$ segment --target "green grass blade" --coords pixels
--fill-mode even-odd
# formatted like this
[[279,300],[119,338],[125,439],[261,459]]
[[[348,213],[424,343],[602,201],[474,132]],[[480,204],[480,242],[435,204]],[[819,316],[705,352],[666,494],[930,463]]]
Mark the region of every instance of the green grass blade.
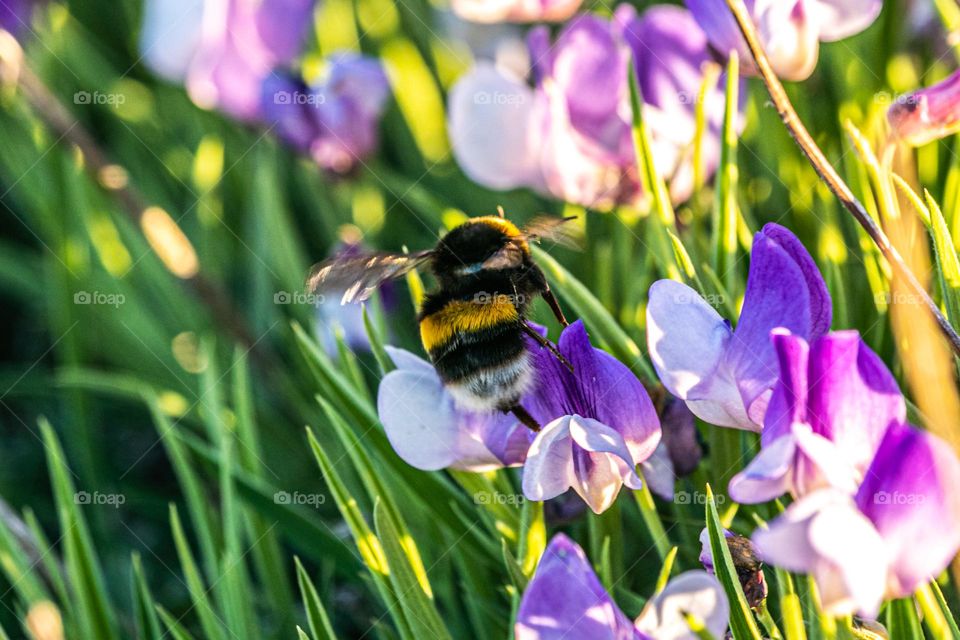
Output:
[[737,262],[737,231],[738,217],[737,194],[739,175],[737,160],[737,128],[739,117],[739,61],[736,51],[732,51],[728,62],[726,82],[725,112],[723,124],[720,163],[718,171],[718,182],[714,229],[715,243],[713,247],[713,269],[720,277],[727,292],[737,291],[738,283],[736,266]]
[[134,615],[139,640],[160,640],[162,634],[159,620],[157,616],[155,603],[144,575],[140,558],[138,554],[134,554],[132,558],[132,588],[134,607]]
[[924,640],[923,634],[914,602],[911,598],[902,598],[888,602],[886,610],[886,627],[890,637],[899,640]]
[[47,456],[47,462],[56,503],[60,517],[60,525],[64,538],[64,556],[74,598],[80,604],[77,609],[90,633],[95,637],[105,640],[113,640],[118,637],[113,614],[114,609],[107,594],[106,585],[99,560],[94,547],[86,521],[80,512],[76,491],[61,446],[50,424],[42,418],[40,425]]
[[735,640],[761,640],[761,635],[755,619],[743,593],[718,514],[712,488],[707,484],[706,520],[716,575],[724,589],[730,603],[730,627]]
[[376,530],[389,566],[389,577],[400,605],[404,610],[412,632],[416,638],[435,638],[442,640],[451,638],[438,613],[431,597],[423,588],[414,568],[410,562],[408,554],[392,516],[381,501],[376,501],[374,508],[374,521]]
[[313,583],[299,559],[295,557],[298,584],[312,635],[317,640],[337,640],[336,636],[325,608]]
[[223,623],[213,607],[208,597],[208,590],[204,583],[197,566],[185,534],[176,506],[170,504],[170,520],[174,541],[186,582],[186,586],[205,635],[209,640],[226,640]]

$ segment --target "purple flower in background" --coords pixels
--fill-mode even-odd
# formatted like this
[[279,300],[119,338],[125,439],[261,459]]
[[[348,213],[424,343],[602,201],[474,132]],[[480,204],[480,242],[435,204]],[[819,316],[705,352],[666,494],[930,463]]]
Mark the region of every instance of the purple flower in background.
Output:
[[[819,43],[841,40],[864,30],[872,24],[882,10],[882,0],[744,0],[756,26],[760,39],[777,75],[788,80],[804,80],[814,71],[819,55]],[[686,0],[686,4],[709,38],[712,48],[724,56],[731,50],[737,50],[746,72],[755,71],[751,64],[752,58],[735,20],[724,0]]]
[[275,70],[289,65],[299,56],[314,8],[314,0],[204,0],[198,3],[179,0],[147,0],[140,45],[142,55],[149,66],[167,79],[185,82],[192,99],[203,108],[218,108],[234,118],[244,121],[255,121],[260,117],[261,85]]
[[592,347],[581,320],[564,329],[558,344],[559,351],[574,365],[572,373],[545,348],[535,347],[533,367],[538,373],[536,388],[523,401],[525,407],[543,427],[530,446],[524,467],[522,484],[525,497],[531,500],[542,501],[561,495],[572,487],[595,513],[601,513],[614,502],[623,484],[636,490],[642,486],[634,467],[650,458],[660,439],[660,426],[656,412],[642,384],[628,368],[610,355]]
[[955,491],[960,482],[960,463],[947,444],[934,436],[904,424],[895,424],[888,429],[855,497],[833,488],[816,491],[793,504],[765,530],[756,531],[753,538],[763,560],[792,571],[811,573],[817,582],[824,609],[835,615],[861,614],[874,618],[883,599],[905,597],[945,568],[960,547],[960,495]]
[[920,146],[960,131],[960,70],[945,79],[936,84],[898,98],[888,111],[887,117],[894,135],[913,146]]
[[462,411],[456,407],[453,398],[445,389],[433,366],[428,362],[402,349],[386,347],[397,368],[385,375],[378,389],[378,413],[390,443],[401,458],[413,467],[426,470],[449,468],[471,471],[481,471],[522,464],[533,436],[532,432],[518,422],[513,415],[500,413],[479,414]]
[[563,21],[573,15],[582,3],[582,0],[452,0],[452,10],[463,19],[482,23],[515,22]]
[[[448,124],[454,153],[461,167],[473,180],[493,189],[528,187],[585,206],[604,208],[623,203],[637,203],[641,194],[630,127],[631,117],[627,76],[628,61],[633,57],[645,103],[644,116],[650,124],[657,170],[669,183],[674,200],[685,200],[692,188],[691,144],[695,133],[695,99],[700,90],[702,65],[709,60],[705,37],[688,12],[676,7],[656,6],[638,17],[631,6],[619,6],[611,20],[586,13],[576,18],[561,31],[552,47],[546,27],[536,28],[529,33],[533,89],[522,79],[491,65],[480,64],[462,78],[451,91]],[[723,95],[719,86],[707,93],[710,128],[704,142],[707,172],[715,169],[719,150],[718,133],[723,113]],[[489,136],[493,129],[502,135]]]
[[379,120],[389,96],[389,82],[379,60],[343,51],[328,58],[326,72],[319,82],[309,87],[301,81],[284,75],[273,75],[263,83],[261,100],[263,121],[273,126],[278,135],[291,146],[310,155],[323,168],[340,173],[346,173],[375,149],[378,141]]
[[701,571],[686,572],[671,580],[662,592],[652,597],[636,621],[629,620],[604,589],[581,548],[564,534],[554,536],[544,553],[520,603],[515,630],[515,640],[694,640],[698,637],[691,632],[684,619],[684,613],[694,614],[716,638],[723,637],[728,625],[729,605],[720,585],[715,578]]
[[0,3],[0,28],[9,32],[14,35],[20,34],[24,29],[28,29],[32,10],[36,0],[2,0]]
[[770,223],[755,235],[745,297],[736,331],[692,288],[677,282],[662,279],[651,286],[647,311],[648,347],[660,380],[671,393],[685,401],[692,412],[706,422],[716,425],[760,431],[767,405],[778,374],[777,357],[769,337],[772,329],[782,327],[801,337],[815,339],[828,331],[832,315],[829,292],[813,260],[798,239],[786,228]]
[[788,492],[799,497],[823,487],[833,487],[852,495],[857,489],[888,427],[906,419],[906,406],[896,381],[878,356],[866,346],[856,331],[834,332],[808,344],[804,339],[777,331],[772,339],[780,364],[780,377],[765,415],[761,451],[745,469],[731,480],[729,495],[740,503],[762,503]]

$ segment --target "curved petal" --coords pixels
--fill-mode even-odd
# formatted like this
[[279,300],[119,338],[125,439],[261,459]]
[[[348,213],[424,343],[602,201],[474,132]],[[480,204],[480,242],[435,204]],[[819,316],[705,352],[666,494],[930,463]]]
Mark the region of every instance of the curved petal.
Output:
[[818,0],[778,0],[765,3],[756,18],[759,35],[764,44],[771,63],[777,75],[787,80],[802,81],[809,77],[815,69],[819,54],[819,44],[820,26],[817,14]]
[[771,334],[771,340],[775,349],[779,365],[779,377],[770,399],[764,418],[761,439],[764,446],[790,433],[794,424],[805,422],[807,418],[809,345],[804,339],[790,334],[783,329],[775,329]]
[[635,470],[635,464],[620,434],[613,429],[594,420],[578,416],[572,416],[569,422],[569,432],[575,444],[573,457],[576,482],[572,486],[594,512],[599,514],[606,510],[615,500],[623,484],[634,489],[641,489],[642,482]]
[[810,542],[820,555],[821,560],[814,572],[824,609],[836,615],[850,615],[858,612],[872,618],[876,616],[883,598],[887,569],[882,541],[872,523],[851,504],[834,504],[824,509],[813,519],[808,533]]
[[573,379],[566,390],[566,413],[582,415],[593,419],[619,433],[635,463],[639,463],[651,456],[661,437],[660,423],[655,409],[643,385],[627,366],[609,354],[592,346],[582,321],[577,320],[561,333],[558,347],[575,368],[572,375],[553,358],[554,366]]
[[650,287],[647,311],[647,338],[650,355],[662,383],[674,395],[685,400],[698,398],[700,389],[707,388],[718,367],[731,334],[728,325],[714,309],[693,289],[683,284],[670,280],[659,280]]
[[791,474],[796,456],[796,441],[793,435],[787,434],[764,446],[745,469],[732,478],[728,487],[729,496],[737,502],[745,504],[757,504],[769,501],[779,497],[792,489],[792,479]]
[[581,548],[564,534],[558,534],[551,541],[540,560],[536,571],[525,591],[518,610],[515,632],[515,640],[570,640],[580,638],[595,640],[634,640],[635,636],[632,624],[605,591]]
[[538,166],[540,149],[537,133],[539,129],[534,120],[534,92],[520,81],[503,75],[491,63],[481,62],[456,83],[450,91],[448,129],[450,134],[453,152],[460,166],[470,178],[489,188],[503,190],[524,186],[536,187],[542,184]]
[[674,467],[666,445],[662,441],[650,457],[641,464],[642,474],[652,492],[667,501],[672,501],[674,497],[675,481]]
[[726,634],[729,617],[729,603],[718,580],[705,572],[696,570],[686,572],[669,581],[666,587],[647,604],[635,623],[637,630],[659,640],[695,640],[699,637],[691,631],[685,620],[685,614],[693,614],[704,623],[707,630],[716,638],[722,638]]
[[898,597],[909,595],[920,583],[942,571],[960,547],[960,498],[956,492],[960,482],[960,464],[948,444],[935,436],[906,425],[895,425],[888,430],[865,477],[856,498],[859,508],[870,519],[882,538],[892,565],[891,595]]
[[820,488],[831,487],[851,495],[856,493],[862,473],[854,465],[849,451],[842,449],[830,440],[812,431],[807,424],[794,424],[793,433],[798,451],[793,484],[793,490],[796,495],[801,496]]
[[810,323],[808,340],[812,340],[826,334],[830,329],[832,321],[832,300],[828,289],[822,275],[813,259],[799,240],[790,230],[776,223],[766,223],[761,232],[786,251],[799,268],[805,281],[810,301]]
[[[183,3],[179,0],[148,0],[144,4],[144,10],[139,45],[141,55],[147,65],[154,71],[168,80],[179,82],[185,77],[188,67],[200,44],[201,30],[204,3],[200,2]],[[4,25],[10,30],[15,25]],[[0,15],[4,11],[0,7]]]
[[880,14],[883,4],[882,0],[818,0],[818,8],[820,40],[830,42],[846,38],[864,30],[872,24]]
[[[746,61],[752,60],[749,50],[732,15],[725,5],[715,0],[685,0],[686,5],[702,29],[708,37],[713,48],[719,52],[724,58],[728,57],[731,50],[736,50],[741,60]],[[751,0],[747,2],[748,9],[752,10],[755,2]]]
[[752,538],[760,555],[765,561],[791,571],[814,574],[825,606],[835,615],[848,615],[855,612],[875,613],[883,595],[887,569],[883,547],[879,536],[869,520],[861,514],[850,497],[833,489],[815,492],[792,504],[785,513],[770,523],[769,529],[758,529]]
[[503,463],[477,438],[477,433],[493,426],[490,422],[510,419],[503,415],[471,416],[472,420],[483,421],[482,425],[474,424],[468,429],[463,414],[457,411],[434,371],[425,372],[399,369],[388,373],[383,379],[378,390],[378,413],[389,441],[399,456],[412,466],[426,470],[435,470],[450,467],[477,471],[502,467]]
[[776,328],[783,328],[806,339],[810,337],[811,321],[811,296],[804,271],[781,244],[777,235],[768,235],[766,228],[755,235],[746,290],[739,323],[731,339],[727,352],[728,360],[749,415],[756,422],[761,422],[767,404],[755,409],[752,405],[772,389],[779,373],[775,352],[770,339],[770,332]]
[[523,471],[522,486],[524,495],[528,500],[543,501],[560,495],[577,483],[573,458],[573,441],[570,435],[571,416],[564,416],[546,425],[536,436],[529,449]]
[[861,475],[870,463],[888,426],[905,421],[906,407],[897,382],[879,357],[865,345],[856,331],[833,332],[813,343],[810,353],[809,375],[810,383],[807,420],[815,432],[834,442]]

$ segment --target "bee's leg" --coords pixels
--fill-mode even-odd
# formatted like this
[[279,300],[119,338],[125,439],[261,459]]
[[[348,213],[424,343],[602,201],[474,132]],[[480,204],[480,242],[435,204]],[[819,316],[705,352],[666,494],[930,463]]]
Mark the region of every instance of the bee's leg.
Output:
[[550,307],[553,313],[557,319],[564,328],[570,325],[565,317],[559,303],[549,286],[545,284],[544,289],[541,291],[541,295]]
[[541,429],[541,425],[535,420],[531,414],[518,403],[504,411],[505,413],[510,412],[525,426],[534,432],[539,432]]
[[573,373],[574,372],[574,368],[572,364],[557,348],[554,344],[540,334],[525,322],[523,322],[521,326],[525,332],[535,340],[542,346],[546,348],[565,366]]

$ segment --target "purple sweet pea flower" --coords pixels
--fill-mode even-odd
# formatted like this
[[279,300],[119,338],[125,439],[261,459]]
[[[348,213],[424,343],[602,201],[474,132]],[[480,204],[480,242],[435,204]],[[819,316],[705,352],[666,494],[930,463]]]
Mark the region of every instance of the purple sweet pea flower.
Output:
[[786,228],[770,223],[755,235],[745,296],[738,326],[735,331],[694,289],[677,282],[662,279],[651,286],[647,311],[648,347],[660,380],[671,393],[684,400],[694,414],[710,424],[760,431],[769,398],[778,374],[776,355],[769,337],[774,328],[783,327],[803,338],[817,338],[829,329],[832,313],[830,295],[816,265],[799,240]]
[[888,111],[887,117],[894,135],[913,146],[920,146],[960,131],[960,71],[957,71],[944,80],[936,84],[898,98]]
[[300,53],[306,31],[310,25],[315,0],[272,0],[266,3],[255,0],[204,0],[200,3],[175,0],[149,0],[146,4],[140,46],[142,55],[148,65],[164,77],[176,81],[185,81],[190,96],[200,107],[220,109],[232,117],[245,122],[256,121],[260,115],[262,82],[276,69],[289,65]]
[[582,3],[582,0],[452,0],[452,10],[463,19],[481,23],[516,22],[534,22],[545,21],[558,22],[563,21],[573,15]]
[[7,31],[16,36],[25,30],[29,29],[30,17],[36,0],[2,0],[0,3],[0,28]]
[[906,419],[906,406],[895,379],[877,355],[863,342],[856,331],[833,332],[809,344],[804,339],[777,330],[772,338],[780,364],[780,377],[765,415],[761,451],[745,469],[731,480],[728,492],[734,500],[744,503],[766,502],[788,492],[798,497],[827,486],[852,494],[856,491],[888,427]]
[[261,99],[263,121],[272,125],[281,139],[300,151],[309,153],[321,167],[339,173],[346,173],[377,147],[379,120],[389,95],[389,82],[379,61],[357,54],[344,52],[332,55],[327,62],[327,71],[321,81],[312,87],[308,87],[300,80],[276,74],[263,82]]
[[[633,58],[644,100],[644,116],[650,123],[656,168],[668,181],[674,201],[686,200],[693,186],[689,149],[695,133],[695,104],[702,80],[701,67],[709,59],[705,37],[686,10],[658,5],[637,18],[633,7],[622,5],[610,20],[589,13],[578,16],[561,31],[552,47],[545,27],[532,30],[527,41],[531,52],[533,89],[521,79],[489,64],[481,64],[461,79],[451,91],[448,123],[454,154],[469,177],[493,189],[529,187],[581,205],[602,208],[639,201],[641,193],[630,126],[631,118],[627,77],[628,61]],[[704,144],[707,172],[715,168],[719,151],[718,134],[723,112],[723,96],[720,84],[707,95],[710,126]],[[501,136],[488,136],[490,130],[501,131]]]
[[614,502],[623,484],[636,490],[642,486],[634,467],[650,458],[660,439],[660,425],[656,412],[642,384],[628,368],[610,355],[592,346],[581,320],[564,329],[558,344],[559,351],[573,364],[573,374],[549,351],[541,347],[534,348],[534,368],[538,372],[537,386],[524,402],[526,408],[543,427],[530,446],[524,467],[522,487],[524,494],[529,500],[542,501],[558,496],[572,487],[595,513],[601,513]]
[[874,618],[883,599],[905,597],[945,568],[960,547],[960,498],[955,489],[960,483],[960,463],[947,444],[935,436],[905,424],[895,424],[888,429],[855,497],[832,488],[819,490],[793,504],[765,530],[756,531],[753,538],[763,560],[792,571],[811,573],[817,581],[824,609],[835,615],[861,614]]
[[401,458],[413,467],[426,470],[449,468],[471,471],[483,471],[522,464],[533,436],[532,432],[518,422],[513,415],[500,413],[478,414],[459,410],[430,363],[406,351],[387,346],[387,350],[397,368],[383,377],[378,392],[378,413],[390,443]]
[[[777,75],[788,80],[802,80],[809,77],[816,65],[819,54],[819,43],[841,40],[864,30],[872,24],[882,9],[882,0],[744,0],[756,26],[760,39]],[[731,50],[737,50],[746,72],[755,72],[749,50],[729,9],[723,0],[686,0],[686,4],[702,28],[707,34],[714,49],[724,56]]]
[[653,597],[635,621],[630,621],[604,589],[581,548],[564,534],[558,534],[553,538],[545,551],[520,603],[515,630],[515,640],[695,640],[697,636],[691,632],[684,619],[684,612],[695,615],[715,637],[723,637],[728,625],[729,605],[721,587],[715,578],[701,571],[689,571],[671,580],[662,592]]

